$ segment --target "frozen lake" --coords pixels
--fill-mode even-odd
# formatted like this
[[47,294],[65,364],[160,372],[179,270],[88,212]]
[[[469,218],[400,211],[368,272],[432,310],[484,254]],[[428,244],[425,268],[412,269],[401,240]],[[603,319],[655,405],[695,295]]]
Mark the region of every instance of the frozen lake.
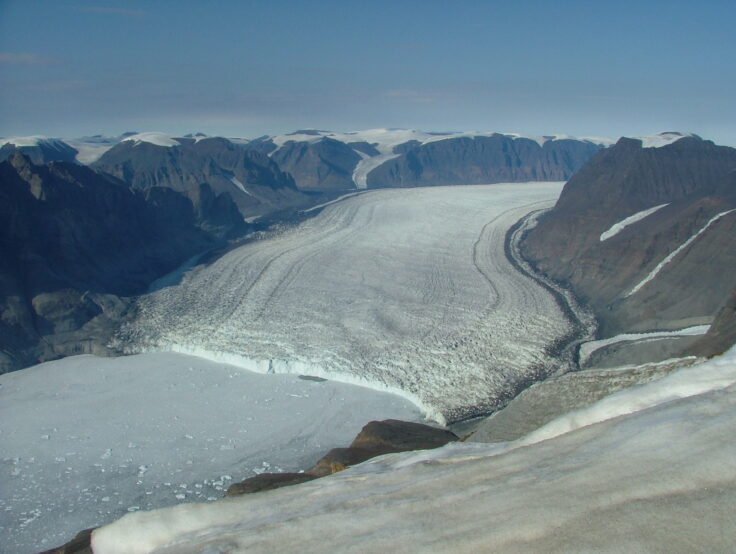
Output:
[[310,467],[330,448],[348,445],[367,421],[389,418],[423,420],[416,406],[394,395],[331,381],[306,380],[295,375],[259,375],[233,366],[175,353],[152,353],[120,358],[71,357],[0,376],[0,553],[29,554],[62,544],[83,529],[112,521],[129,511],[146,510],[180,503],[219,499],[230,484],[261,472],[297,471]]
[[316,375],[397,392],[413,401],[435,420],[453,419],[492,408],[515,391],[518,385],[544,374],[555,363],[545,349],[569,330],[569,324],[549,292],[515,270],[504,254],[505,232],[526,213],[552,206],[561,191],[563,183],[517,183],[511,184],[382,190],[355,196],[325,207],[317,216],[264,239],[237,248],[206,267],[201,265],[188,272],[180,283],[141,298],[138,318],[123,333],[131,351],[172,350],[228,361],[258,371]]

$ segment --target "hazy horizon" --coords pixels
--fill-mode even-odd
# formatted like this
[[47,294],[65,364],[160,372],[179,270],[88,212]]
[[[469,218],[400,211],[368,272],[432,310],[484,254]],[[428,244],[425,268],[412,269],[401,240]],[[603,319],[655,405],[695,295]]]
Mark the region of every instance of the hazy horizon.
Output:
[[69,138],[97,134],[114,136],[126,131],[162,131],[177,135],[196,133],[248,138],[315,128],[341,132],[375,128],[407,128],[434,131],[491,131],[541,135],[605,136],[646,135],[664,131],[693,132],[716,143],[736,145],[736,108],[732,101],[736,80],[732,67],[736,43],[731,27],[736,11],[734,3],[717,0],[697,5],[680,1],[625,2],[607,5],[576,1],[554,4],[535,0],[520,6],[496,2],[464,2],[451,5],[435,1],[370,2],[229,2],[207,4],[185,1],[91,1],[72,4],[48,1],[0,0],[0,136],[44,135]]

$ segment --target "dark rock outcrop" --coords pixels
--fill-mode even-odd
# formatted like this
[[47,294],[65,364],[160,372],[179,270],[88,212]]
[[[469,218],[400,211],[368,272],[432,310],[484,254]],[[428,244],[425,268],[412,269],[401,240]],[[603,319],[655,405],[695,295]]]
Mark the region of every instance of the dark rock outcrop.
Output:
[[[660,148],[643,148],[640,140],[623,138],[615,146],[598,153],[568,181],[554,209],[544,216],[522,243],[522,253],[547,276],[570,285],[575,293],[593,309],[600,322],[600,338],[627,332],[676,329],[711,322],[736,284],[736,211],[712,221],[715,216],[736,208],[736,150],[694,137],[687,137]],[[600,235],[629,216],[663,204],[668,204],[603,241]],[[676,255],[657,270],[657,266],[677,251]],[[637,288],[653,271],[656,276]]]
[[495,134],[489,137],[484,136],[451,138],[402,149],[401,155],[384,163],[369,173],[367,180],[368,188],[446,185],[533,181],[559,181],[566,180],[601,147],[588,141],[570,140],[548,140],[541,146],[534,140]]
[[313,466],[303,473],[261,474],[230,486],[225,495],[230,496],[261,491],[304,482],[335,473],[380,455],[396,452],[437,448],[451,442],[460,440],[455,434],[447,430],[422,424],[396,420],[370,421],[359,433],[348,448],[333,448]]
[[399,420],[385,420],[383,421],[374,421],[367,424],[356,437],[351,444],[351,448],[359,448],[381,450],[386,453],[437,448],[451,442],[458,440],[457,436],[448,430],[417,423],[407,422]]
[[334,134],[317,131],[298,131],[279,139],[280,148],[271,137],[261,137],[250,142],[245,148],[271,156],[281,169],[292,175],[298,188],[307,191],[334,191],[355,188],[353,173],[362,158],[378,156],[382,152],[392,152],[397,156],[383,162],[368,173],[366,185],[370,188],[471,184],[531,181],[564,181],[602,146],[586,140],[552,138],[541,145],[535,140],[499,134],[488,136],[454,136],[450,133],[434,133],[443,139],[424,143],[414,138],[388,148],[375,143],[350,139],[353,134]]
[[717,313],[708,333],[692,345],[686,348],[683,353],[687,355],[706,356],[710,357],[723,353],[736,343],[736,287],[727,298],[724,304]]
[[91,166],[114,176],[138,190],[159,186],[171,188],[189,197],[198,211],[202,209],[201,202],[200,185],[207,184],[216,195],[228,193],[244,216],[262,215],[290,207],[308,205],[310,198],[297,190],[291,177],[281,171],[277,165],[263,153],[219,137],[201,139],[187,138],[176,139],[179,146],[161,146],[147,142],[127,140],[121,142],[106,152]]
[[304,472],[306,473],[265,473],[252,477],[241,482],[230,485],[226,491],[225,496],[234,496],[265,491],[306,482],[317,478],[320,476]]
[[[325,191],[351,189],[356,188],[351,175],[361,158],[352,147],[342,142],[328,138],[313,142],[300,142],[288,141],[279,149],[272,154],[271,159],[276,162],[281,169],[292,176],[300,189],[315,191]],[[364,151],[371,151],[366,149],[367,143],[359,143],[357,147]]]
[[222,244],[223,237],[246,230],[241,217],[228,219],[235,209],[228,197],[213,197],[211,191],[203,193],[214,203],[226,206],[217,218],[211,219],[209,212],[196,212],[188,198],[168,188],[158,186],[137,192],[116,179],[82,166],[59,162],[38,166],[17,152],[8,161],[0,163],[0,373],[66,355],[85,353],[105,354],[107,335],[129,307],[124,297],[143,292],[152,281],[176,268],[195,254]]

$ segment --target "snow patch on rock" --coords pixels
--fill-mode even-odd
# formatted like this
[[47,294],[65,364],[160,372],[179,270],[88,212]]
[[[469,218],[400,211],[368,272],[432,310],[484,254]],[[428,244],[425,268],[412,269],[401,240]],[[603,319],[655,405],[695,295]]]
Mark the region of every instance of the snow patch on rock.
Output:
[[736,212],[736,209],[725,211],[714,216],[697,232],[667,256],[643,279],[628,292],[625,296],[626,298],[636,293],[648,283],[654,279],[664,267],[682,251],[685,249],[701,235],[708,230],[709,227],[723,217],[731,213]]
[[645,333],[626,333],[603,339],[591,341],[581,344],[579,354],[581,367],[587,361],[594,352],[604,347],[621,342],[648,340],[659,338],[685,336],[696,336],[706,334],[711,325],[698,325],[678,330],[666,331],[656,331]]
[[669,204],[668,202],[636,213],[614,224],[607,230],[600,235],[600,241],[602,242],[614,236],[619,233],[625,228],[643,219]]

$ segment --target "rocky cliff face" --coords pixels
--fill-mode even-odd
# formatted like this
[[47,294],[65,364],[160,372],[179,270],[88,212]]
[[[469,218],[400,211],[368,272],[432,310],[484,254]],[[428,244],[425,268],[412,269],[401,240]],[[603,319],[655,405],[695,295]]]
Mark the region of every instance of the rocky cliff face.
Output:
[[280,136],[259,138],[249,143],[247,148],[267,155],[293,177],[299,189],[314,191],[330,191],[358,188],[399,187],[533,181],[564,181],[603,145],[597,141],[553,136],[528,138],[515,135],[466,133],[431,133],[401,129],[373,129],[348,133],[306,130]]
[[668,145],[656,148],[644,148],[640,140],[622,139],[614,146],[598,153],[568,181],[557,204],[529,234],[523,244],[523,252],[542,271],[556,280],[568,283],[581,298],[592,306],[599,320],[601,338],[620,334],[679,329],[695,325],[710,324],[736,285],[736,210],[736,154],[736,149],[714,145],[697,137],[685,137]]
[[350,146],[342,142],[327,137],[319,141],[311,143],[290,141],[285,144],[273,154],[271,158],[284,171],[290,173],[301,190],[317,190],[322,191],[352,189],[356,187],[352,177],[353,171],[362,157]]
[[[104,353],[107,333],[128,307],[122,297],[142,292],[152,281],[175,268],[193,255],[219,244],[222,237],[244,231],[242,219],[227,197],[217,196],[205,187],[201,192],[208,199],[197,212],[188,198],[168,188],[156,187],[137,192],[115,178],[97,173],[86,167],[59,162],[38,166],[17,152],[7,161],[0,164],[0,372],[74,353]],[[218,212],[218,218],[210,219],[210,211]],[[223,210],[205,208],[211,204]],[[228,220],[227,213],[238,215]]]
[[401,155],[384,163],[368,174],[368,188],[469,184],[481,184],[503,182],[542,181],[566,181],[600,146],[587,141],[569,140],[556,140],[544,142],[541,146],[534,140],[495,134],[491,136],[462,137],[408,146]]
[[201,201],[200,184],[207,184],[216,194],[227,193],[231,196],[241,213],[246,217],[260,215],[290,207],[306,205],[310,199],[297,190],[292,179],[264,154],[253,149],[247,149],[224,138],[214,137],[204,139],[178,138],[175,145],[165,146],[144,141],[124,140],[103,154],[92,166],[116,177],[137,189],[146,189],[156,186],[166,186],[187,195],[199,210]]

